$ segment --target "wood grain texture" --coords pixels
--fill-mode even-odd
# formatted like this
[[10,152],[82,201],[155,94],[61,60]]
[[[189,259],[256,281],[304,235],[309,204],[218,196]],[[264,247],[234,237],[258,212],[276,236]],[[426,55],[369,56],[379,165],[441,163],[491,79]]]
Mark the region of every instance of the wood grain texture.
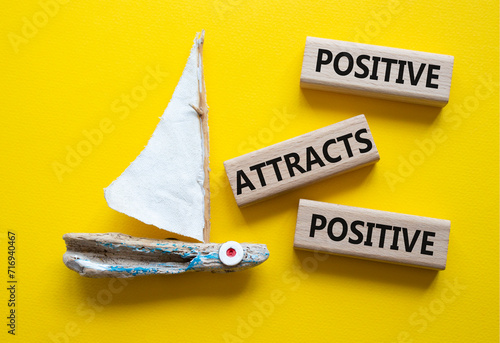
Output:
[[294,242],[294,248],[309,250],[321,251],[336,254],[440,270],[444,270],[446,266],[450,227],[450,221],[411,215],[367,209],[300,199]]
[[82,276],[95,278],[112,277],[121,278],[157,274],[177,274],[187,272],[196,272],[205,271],[221,273],[238,271],[257,266],[267,260],[269,256],[269,252],[265,244],[241,243],[244,253],[242,261],[233,266],[224,265],[219,258],[219,249],[222,244],[210,243],[192,243],[173,240],[163,240],[134,237],[119,233],[68,233],[63,236],[67,246],[67,250],[63,257],[63,261],[68,268],[77,272]]
[[341,173],[374,163],[379,160],[379,154],[364,115],[360,115],[349,119],[267,147],[232,159],[224,162],[225,169],[238,206],[245,206],[298,187],[306,185],[333,175]]
[[452,56],[349,42],[311,37],[307,36],[301,75],[301,87],[315,89],[394,100],[441,107],[447,104],[449,97],[454,58]]
[[209,137],[208,114],[208,106],[206,98],[206,91],[204,75],[203,58],[204,30],[199,34],[197,34],[198,50],[198,66],[200,71],[199,76],[199,87],[198,91],[199,95],[199,103],[197,108],[195,108],[200,117],[200,122],[203,139],[204,175],[204,181],[203,185],[204,191],[204,219],[203,242],[207,244],[210,240],[210,229],[211,225],[210,218],[210,182],[209,151]]

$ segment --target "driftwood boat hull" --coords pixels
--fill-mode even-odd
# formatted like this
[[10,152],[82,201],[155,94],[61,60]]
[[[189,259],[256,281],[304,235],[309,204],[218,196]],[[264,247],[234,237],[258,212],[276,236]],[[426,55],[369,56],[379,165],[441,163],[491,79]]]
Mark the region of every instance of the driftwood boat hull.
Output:
[[96,278],[108,277],[121,278],[155,274],[177,274],[187,272],[211,272],[222,273],[238,271],[254,267],[266,261],[269,256],[269,252],[265,244],[258,244],[242,243],[243,253],[243,258],[237,265],[231,266],[223,264],[219,258],[219,249],[222,244],[212,243],[192,243],[173,240],[161,240],[135,237],[119,233],[68,233],[63,236],[67,246],[67,250],[63,257],[63,261],[68,268],[77,272],[82,276]]

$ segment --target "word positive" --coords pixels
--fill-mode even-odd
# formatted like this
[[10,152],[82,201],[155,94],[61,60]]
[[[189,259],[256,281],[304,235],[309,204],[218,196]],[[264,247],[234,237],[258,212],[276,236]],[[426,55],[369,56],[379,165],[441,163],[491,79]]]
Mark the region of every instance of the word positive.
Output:
[[308,37],[306,43],[301,78],[301,86],[307,88],[336,91],[343,93],[354,94],[442,107],[448,103],[454,58],[451,56],[371,45]]
[[325,203],[300,199],[294,246],[300,249],[323,251],[338,254],[383,261],[442,270],[446,265],[447,252],[450,226],[450,222],[445,220],[388,212]]

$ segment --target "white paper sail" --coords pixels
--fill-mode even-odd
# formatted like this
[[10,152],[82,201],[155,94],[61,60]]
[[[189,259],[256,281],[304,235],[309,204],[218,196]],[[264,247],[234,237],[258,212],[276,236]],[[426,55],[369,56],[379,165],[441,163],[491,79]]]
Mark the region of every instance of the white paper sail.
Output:
[[105,197],[109,206],[115,210],[162,229],[193,238],[199,241],[204,241],[203,231],[205,224],[205,192],[204,188],[205,176],[204,164],[205,152],[203,132],[199,114],[191,106],[201,107],[199,90],[204,90],[201,54],[198,49],[203,42],[203,34],[196,38],[183,73],[171,99],[157,127],[145,148],[123,173],[105,189]]

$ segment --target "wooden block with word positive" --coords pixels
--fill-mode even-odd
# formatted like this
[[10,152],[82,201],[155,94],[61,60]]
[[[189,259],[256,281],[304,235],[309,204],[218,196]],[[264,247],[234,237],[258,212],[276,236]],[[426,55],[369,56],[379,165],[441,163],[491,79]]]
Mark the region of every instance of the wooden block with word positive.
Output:
[[444,270],[446,265],[450,226],[451,221],[403,214],[360,208],[300,199],[294,242],[294,248],[322,251],[330,253],[434,269]]
[[441,107],[447,104],[449,97],[454,58],[452,56],[349,42],[311,37],[307,36],[301,75],[301,86],[305,88],[328,90],[344,93],[388,99]]
[[244,206],[295,188],[306,185],[324,178],[373,163],[379,160],[379,155],[364,115],[360,115],[349,119],[267,147],[232,159],[224,162],[225,169],[238,206]]

